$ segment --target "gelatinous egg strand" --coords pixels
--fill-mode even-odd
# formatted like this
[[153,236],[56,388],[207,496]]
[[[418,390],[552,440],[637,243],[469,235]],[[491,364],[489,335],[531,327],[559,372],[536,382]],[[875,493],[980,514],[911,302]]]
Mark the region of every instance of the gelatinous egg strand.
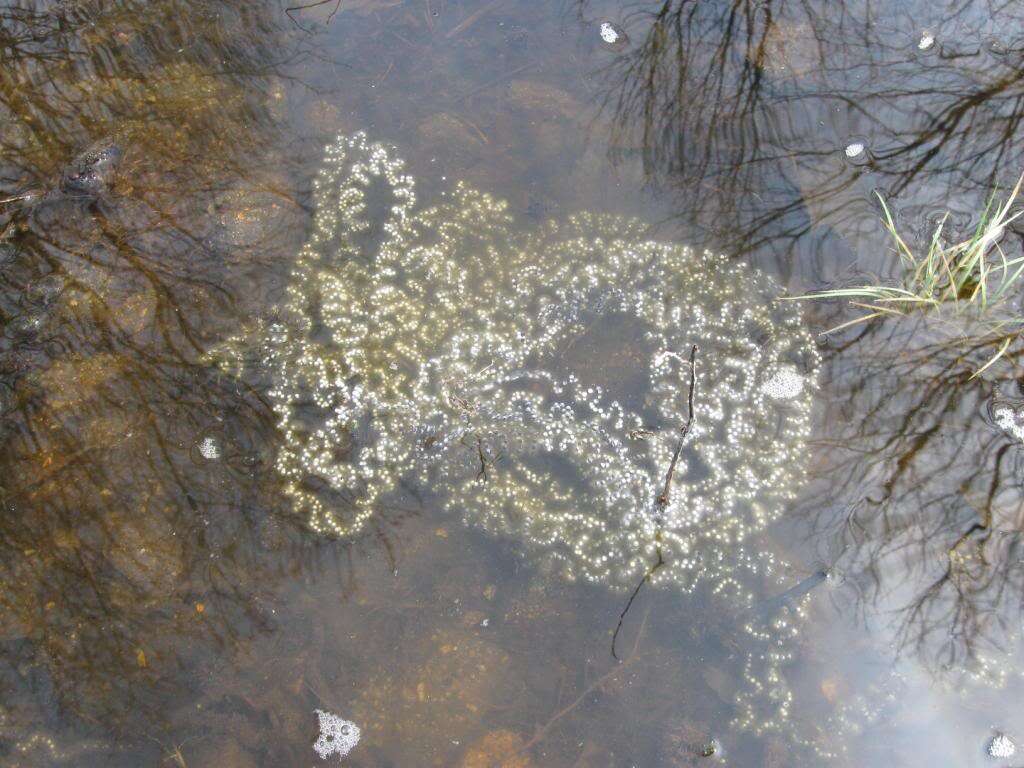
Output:
[[[483,529],[518,540],[567,576],[628,588],[646,577],[690,591],[700,587],[732,607],[747,605],[780,570],[772,553],[751,538],[777,517],[802,483],[819,358],[795,303],[778,302],[775,282],[752,267],[678,245],[650,241],[637,220],[584,213],[529,233],[518,232],[504,202],[459,183],[433,206],[417,208],[414,182],[393,152],[357,133],[331,144],[314,185],[316,210],[312,233],[296,260],[280,316],[221,344],[210,356],[235,373],[253,359],[275,379],[269,394],[285,441],[275,461],[287,494],[316,531],[341,537],[358,533],[400,483],[419,483],[444,508]],[[752,650],[747,663],[748,691],[739,698],[741,724],[765,729],[787,720],[791,696],[780,672],[799,610],[777,627],[746,626]],[[687,355],[696,346],[694,370]]]
[[[505,203],[460,184],[434,207],[416,211],[414,185],[400,160],[359,133],[330,145],[316,184],[315,230],[297,258],[283,315],[264,332],[264,361],[276,374],[271,395],[286,442],[276,461],[289,493],[317,531],[349,536],[360,530],[388,491],[415,466],[421,479],[470,522],[545,544],[570,576],[626,584],[646,570],[657,547],[669,565],[656,578],[692,586],[704,577],[721,578],[741,561],[764,559],[742,549],[747,536],[773,520],[800,484],[818,354],[794,304],[775,303],[776,285],[758,270],[680,246],[643,240],[640,222],[586,213],[527,235],[515,235]],[[665,506],[655,508],[687,409],[688,362],[680,354],[693,345],[698,347],[693,423]],[[635,331],[619,350],[600,350],[601,339],[623,325]],[[618,371],[602,367],[602,352],[622,354]],[[618,391],[626,378],[637,392]]]

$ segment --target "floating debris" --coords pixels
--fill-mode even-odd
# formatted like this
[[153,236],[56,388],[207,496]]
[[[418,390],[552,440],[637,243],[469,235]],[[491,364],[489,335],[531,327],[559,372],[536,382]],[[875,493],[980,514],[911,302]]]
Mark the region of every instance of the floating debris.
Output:
[[992,420],[1005,434],[1020,443],[1024,443],[1024,403],[1018,403],[996,400],[990,406],[990,412]]
[[628,44],[628,37],[623,28],[611,21],[602,21],[599,26],[599,35],[601,40],[604,45],[616,51],[621,50]]
[[44,332],[48,324],[48,318],[43,312],[26,312],[11,319],[7,324],[5,329],[5,336],[23,342],[34,341]]
[[361,735],[360,728],[354,723],[331,713],[319,709],[315,710],[319,720],[320,734],[312,747],[321,759],[325,760],[335,754],[344,759],[358,743]]
[[721,753],[721,746],[717,739],[712,739],[712,740],[703,745],[700,750],[700,755],[703,757],[712,757]]
[[852,142],[846,146],[844,151],[847,158],[853,159],[862,155],[865,151],[866,147],[864,143],[860,142]]
[[1008,736],[998,732],[989,742],[986,752],[989,756],[996,759],[1008,758],[1014,756],[1016,752],[1016,743]]
[[215,460],[221,457],[221,452],[220,445],[214,436],[205,436],[200,442],[198,446],[198,451],[203,458],[209,460]]
[[762,392],[769,397],[778,400],[791,400],[799,396],[803,391],[806,381],[805,377],[793,365],[782,365],[761,385]]
[[85,196],[98,196],[107,191],[113,182],[123,155],[122,148],[111,139],[98,142],[78,156],[67,166],[62,174],[60,187],[61,191],[69,194]]
[[935,44],[935,35],[929,31],[923,31],[917,44],[917,50],[924,51],[930,50]]

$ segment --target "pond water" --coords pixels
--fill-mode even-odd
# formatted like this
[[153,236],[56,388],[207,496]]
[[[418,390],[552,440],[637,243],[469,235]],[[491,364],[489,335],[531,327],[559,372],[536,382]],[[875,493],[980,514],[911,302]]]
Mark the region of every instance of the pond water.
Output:
[[[967,312],[893,312],[825,334],[859,315],[847,301],[780,301],[820,289],[900,280],[903,267],[883,222],[886,209],[911,247],[926,248],[938,221],[953,240],[971,237],[995,189],[1005,197],[1024,168],[1024,7],[985,0],[879,3],[856,0],[754,1],[296,0],[11,0],[0,12],[0,766],[39,766],[599,768],[670,766],[1015,766],[1024,762],[1022,603],[1024,599],[1024,345],[1014,332]],[[1024,255],[1021,219],[998,234],[1006,260]],[[1024,310],[1013,291],[1001,306],[1014,319]]]

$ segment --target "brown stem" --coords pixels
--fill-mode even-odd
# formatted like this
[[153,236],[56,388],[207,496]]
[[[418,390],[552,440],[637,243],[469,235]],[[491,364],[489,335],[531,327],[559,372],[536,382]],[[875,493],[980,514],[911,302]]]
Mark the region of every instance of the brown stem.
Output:
[[328,17],[327,22],[329,25],[341,7],[341,0],[317,0],[307,4],[301,4],[285,8],[285,13],[295,26],[301,27],[293,16],[293,12],[309,9],[325,5],[333,1],[335,4]]
[[476,439],[478,455],[480,461],[481,467],[477,475],[478,480],[488,481],[487,466],[487,461],[482,448],[482,441],[478,435]]
[[577,707],[591,694],[619,674],[636,659],[639,646],[649,614],[645,614],[640,626],[630,654],[625,661],[611,669],[588,686],[577,698],[554,714],[517,752],[524,752],[541,740],[556,722],[571,712]]
[[698,346],[692,345],[689,361],[690,365],[690,380],[688,398],[688,415],[685,423],[680,430],[680,435],[670,464],[666,476],[664,488],[657,500],[657,504],[660,509],[667,507],[670,501],[671,485],[678,460],[686,437],[691,427],[694,414],[695,372],[695,357]]

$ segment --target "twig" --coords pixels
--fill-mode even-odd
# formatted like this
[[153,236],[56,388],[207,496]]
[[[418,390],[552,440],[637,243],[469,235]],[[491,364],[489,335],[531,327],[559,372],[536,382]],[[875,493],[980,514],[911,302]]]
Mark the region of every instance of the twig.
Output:
[[163,743],[151,735],[149,738],[160,746],[162,749],[167,750],[163,757],[161,764],[172,761],[180,768],[188,768],[187,764],[181,749],[186,743],[203,737],[191,737],[175,745],[172,749],[168,749]]
[[[680,429],[680,434],[666,476],[664,489],[655,502],[660,512],[669,505],[672,480],[683,445],[692,425],[694,415],[695,373],[695,358],[697,346],[693,344],[689,358],[690,370],[690,378],[688,394],[688,413],[686,421]],[[661,538],[660,526],[663,522],[660,514],[657,520],[659,529],[655,535],[657,560],[645,573],[631,595],[620,615],[612,640],[611,651],[613,658],[619,660],[616,650],[617,638],[621,630],[626,616],[640,591],[658,569],[665,564],[660,546]]]
[[466,99],[476,95],[507,80],[512,77],[536,65],[535,61],[530,61],[484,83],[455,98],[453,102],[456,104]]
[[315,2],[287,7],[284,11],[294,25],[302,29],[304,29],[296,20],[292,14],[293,12],[305,10],[321,6],[333,1],[335,4],[328,17],[326,23],[328,26],[340,9],[342,0],[316,0]]
[[385,80],[392,70],[394,66],[394,60],[392,60],[383,75],[382,74],[378,80],[376,80],[376,84],[379,85]]
[[639,645],[649,616],[649,611],[644,616],[629,656],[620,664],[611,669],[588,686],[577,698],[554,714],[517,752],[524,752],[541,740],[556,722],[571,712],[577,707],[592,693],[617,675],[636,659]]
[[6,204],[23,200],[29,199],[38,195],[40,191],[29,191],[4,198],[0,198],[0,204]]
[[666,476],[664,488],[657,500],[657,504],[660,509],[667,507],[670,501],[671,485],[678,460],[686,437],[691,427],[694,414],[693,406],[695,389],[695,357],[698,346],[692,345],[689,361],[690,365],[690,380],[688,398],[688,414],[687,419],[680,431],[680,435],[670,464]]
[[500,5],[501,0],[494,0],[494,2],[484,6],[471,14],[459,24],[444,35],[448,39],[455,37],[473,24],[492,9]]
[[487,462],[484,454],[480,437],[477,434],[476,439],[478,454],[481,465],[481,467],[477,475],[477,480],[488,481],[487,468]]
[[[664,565],[664,562],[661,551],[660,544],[657,549],[657,562],[648,569],[634,590],[621,613],[615,630],[613,634],[611,649],[612,657],[619,661],[616,651],[617,638],[623,625],[625,617],[641,589],[644,585],[658,569]],[[656,536],[660,539],[660,531]]]

